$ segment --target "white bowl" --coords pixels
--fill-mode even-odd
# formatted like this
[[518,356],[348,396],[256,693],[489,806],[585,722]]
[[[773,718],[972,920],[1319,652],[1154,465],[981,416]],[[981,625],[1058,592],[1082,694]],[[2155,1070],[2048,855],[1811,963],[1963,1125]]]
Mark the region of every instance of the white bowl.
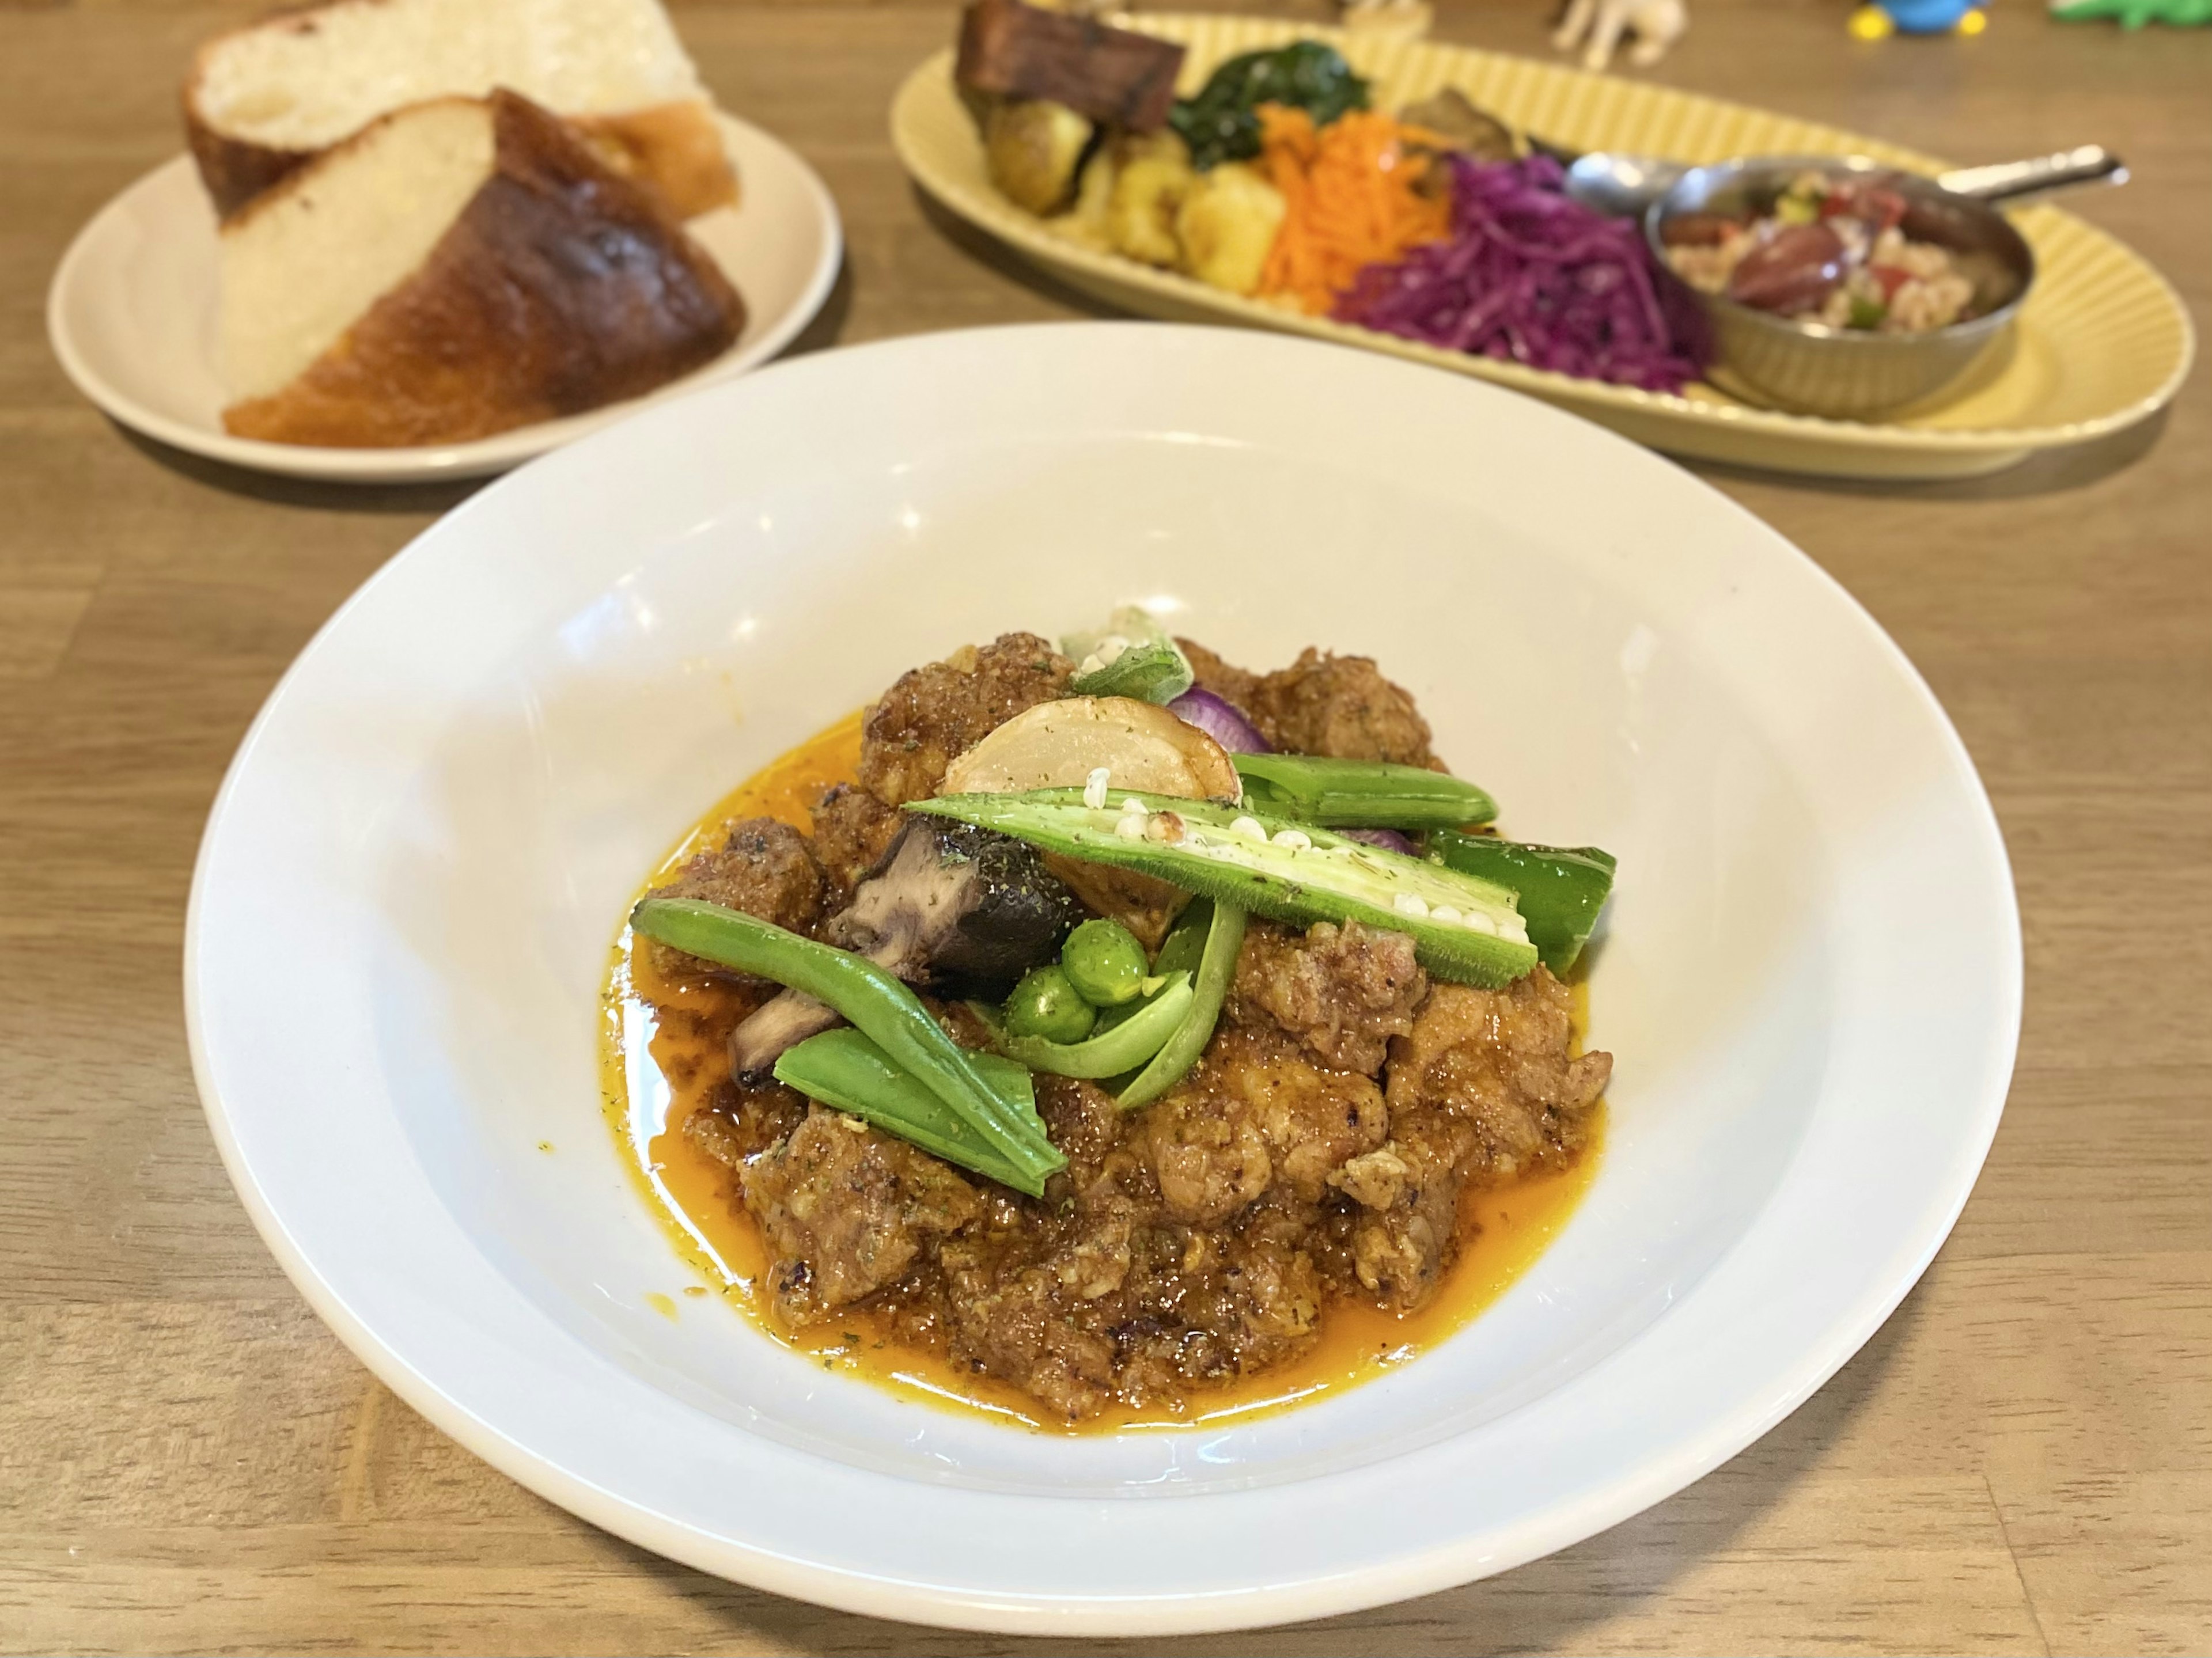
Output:
[[469,477],[498,472],[623,418],[640,407],[749,370],[787,347],[828,300],[842,257],[842,230],[834,202],[813,170],[783,143],[751,124],[720,113],[722,138],[740,179],[741,203],[691,220],[686,228],[736,286],[748,309],[741,337],[720,356],[645,397],[461,443],[392,448],[331,448],[233,437],[222,425],[226,396],[217,361],[217,246],[216,216],[190,157],[182,155],[142,177],[107,203],[78,234],[58,266],[47,298],[48,337],[68,376],[84,395],[112,418],[169,446],[235,466],[281,475],[362,483]]
[[[1777,1423],[1865,1341],[1925,1266],[1964,1202],[2000,1114],[2021,1009],[2018,920],[2000,835],[1968,758],[1928,689],[1870,618],[1807,557],[1698,480],[1592,425],[1504,390],[1362,353],[1225,331],[1096,323],[933,336],[806,359],[660,407],[541,461],[472,499],[385,568],[306,650],[246,738],[210,819],[194,887],[185,976],[197,1076],[217,1139],[256,1224],[319,1313],[404,1399],[499,1468],[596,1523],[710,1572],[868,1614],[1042,1634],[1182,1632],[1334,1613],[1496,1572],[1589,1535],[1682,1487]],[[1618,1055],[1607,1148],[1590,1194],[1553,1247],[1492,1309],[1431,1355],[1321,1404],[1220,1430],[1066,1439],[908,1404],[777,1348],[718,1300],[647,1306],[689,1278],[626,1175],[601,1113],[593,1036],[609,946],[633,888],[682,829],[736,780],[924,659],[1013,627],[1054,633],[1141,599],[1240,662],[1274,666],[1310,642],[1372,654],[1419,695],[1444,756],[1498,794],[1510,833],[1615,850],[1622,876],[1592,972],[1593,1041]]]

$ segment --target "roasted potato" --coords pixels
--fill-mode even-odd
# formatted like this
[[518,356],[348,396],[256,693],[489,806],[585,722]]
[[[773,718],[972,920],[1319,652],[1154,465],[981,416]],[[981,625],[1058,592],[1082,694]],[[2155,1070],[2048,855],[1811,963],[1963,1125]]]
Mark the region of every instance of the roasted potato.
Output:
[[1064,106],[1042,100],[1000,104],[990,109],[983,121],[987,167],[993,185],[1017,205],[1040,216],[1056,213],[1068,203],[1075,184],[1077,167],[1095,132],[1091,121]]
[[1097,771],[1106,771],[1112,788],[1197,799],[1237,799],[1242,786],[1233,763],[1214,738],[1161,707],[1125,697],[1068,696],[1037,704],[1007,720],[951,763],[941,787],[944,793],[1019,792],[1055,786],[1085,786]]
[[1109,238],[1115,251],[1156,265],[1173,268],[1182,264],[1182,249],[1174,223],[1184,197],[1197,179],[1181,140],[1170,134],[1124,141],[1108,205],[1107,225]]
[[1284,197],[1265,177],[1247,164],[1224,163],[1198,177],[1184,196],[1176,216],[1176,229],[1182,248],[1184,269],[1210,285],[1247,296],[1257,291],[1267,257],[1287,210]]
[[1109,227],[1109,207],[1119,165],[1112,146],[1100,148],[1083,167],[1078,182],[1074,202],[1069,210],[1049,221],[1049,228],[1064,237],[1095,250],[1108,252],[1114,250]]

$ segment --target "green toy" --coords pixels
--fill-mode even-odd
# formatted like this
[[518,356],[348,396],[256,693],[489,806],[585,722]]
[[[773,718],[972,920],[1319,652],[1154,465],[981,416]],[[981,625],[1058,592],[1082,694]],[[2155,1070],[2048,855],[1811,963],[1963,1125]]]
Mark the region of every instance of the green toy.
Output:
[[2212,0],[2051,0],[2051,13],[2057,21],[2077,21],[2110,19],[2118,21],[2125,29],[2135,30],[2154,21],[2178,27],[2199,27],[2212,24]]

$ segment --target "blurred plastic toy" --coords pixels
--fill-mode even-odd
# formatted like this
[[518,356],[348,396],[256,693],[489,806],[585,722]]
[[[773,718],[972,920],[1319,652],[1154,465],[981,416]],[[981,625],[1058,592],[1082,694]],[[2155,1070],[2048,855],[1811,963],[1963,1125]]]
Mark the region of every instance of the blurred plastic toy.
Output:
[[2051,0],[2051,9],[2055,20],[2065,21],[2115,19],[2126,29],[2134,30],[2153,21],[2183,27],[2198,27],[2212,24],[2212,0]]
[[1633,38],[1627,55],[1632,64],[1644,68],[1657,62],[1687,28],[1687,14],[1683,0],[1571,0],[1565,16],[1552,39],[1557,50],[1570,51],[1583,46],[1582,63],[1591,70],[1604,70],[1625,33]]
[[1881,39],[1896,33],[1912,34],[1954,33],[1968,36],[1977,35],[1988,27],[1987,11],[1973,0],[1874,0],[1874,3],[1863,4],[1850,17],[1848,27],[1856,38],[1869,40]]

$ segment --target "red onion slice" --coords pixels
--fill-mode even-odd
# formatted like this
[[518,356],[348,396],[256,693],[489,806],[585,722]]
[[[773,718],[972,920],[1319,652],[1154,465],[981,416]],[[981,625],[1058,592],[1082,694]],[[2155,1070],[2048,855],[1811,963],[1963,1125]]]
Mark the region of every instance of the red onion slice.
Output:
[[1171,713],[1209,735],[1228,753],[1268,753],[1273,750],[1242,712],[1224,699],[1203,689],[1194,688],[1165,704]]
[[1332,831],[1345,838],[1358,841],[1410,857],[1418,857],[1419,853],[1413,841],[1401,832],[1388,829],[1350,828]]

